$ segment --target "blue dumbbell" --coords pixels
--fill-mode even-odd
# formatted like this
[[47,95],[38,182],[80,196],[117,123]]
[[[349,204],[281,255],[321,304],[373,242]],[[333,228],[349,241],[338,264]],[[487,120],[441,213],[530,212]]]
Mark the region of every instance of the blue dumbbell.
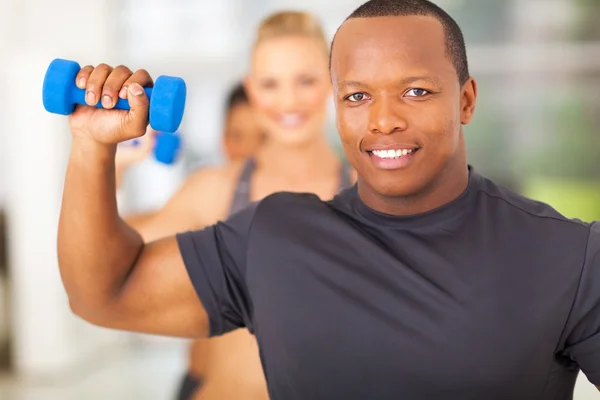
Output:
[[[153,149],[153,153],[155,160],[161,163],[169,165],[173,164],[177,159],[180,152],[181,144],[181,137],[179,132],[157,132],[155,138],[155,144]],[[141,142],[137,139],[133,139],[121,144],[125,146],[139,146]]]
[[174,163],[179,155],[179,151],[181,146],[181,138],[178,132],[173,133],[169,132],[159,132],[156,136],[156,143],[154,149],[154,155],[156,160],[161,163],[169,165]]
[[[45,109],[49,112],[64,115],[68,115],[73,112],[76,104],[86,105],[85,98],[85,90],[77,87],[75,81],[77,75],[81,68],[77,62],[55,58],[51,63],[45,75],[43,86],[43,102]],[[186,96],[186,85],[182,78],[159,75],[153,87],[144,89],[150,101],[149,120],[150,126],[157,131],[168,132],[176,132],[183,118]],[[128,100],[119,98],[114,108],[122,110],[129,110]],[[95,107],[102,108],[101,101]]]

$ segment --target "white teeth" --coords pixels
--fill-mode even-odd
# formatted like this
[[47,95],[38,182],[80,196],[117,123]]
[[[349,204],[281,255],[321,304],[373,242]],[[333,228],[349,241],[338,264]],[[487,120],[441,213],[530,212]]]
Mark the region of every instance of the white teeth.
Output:
[[396,150],[375,150],[371,152],[376,156],[380,158],[388,159],[393,158],[398,158],[404,156],[413,152],[413,150],[411,149],[400,149]]

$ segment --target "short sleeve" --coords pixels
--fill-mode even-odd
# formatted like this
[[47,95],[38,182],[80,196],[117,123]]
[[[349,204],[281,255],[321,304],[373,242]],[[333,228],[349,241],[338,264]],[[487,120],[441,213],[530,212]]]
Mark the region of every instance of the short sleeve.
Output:
[[591,225],[590,230],[583,269],[582,269],[578,291],[569,317],[565,329],[565,340],[563,354],[575,362],[591,383],[600,387],[600,223],[597,222]]
[[237,328],[246,327],[251,329],[251,306],[246,281],[246,256],[250,229],[258,204],[253,204],[224,221],[200,230],[178,234],[177,239],[180,251],[187,270],[193,285],[209,317],[210,329],[210,336],[218,336]]

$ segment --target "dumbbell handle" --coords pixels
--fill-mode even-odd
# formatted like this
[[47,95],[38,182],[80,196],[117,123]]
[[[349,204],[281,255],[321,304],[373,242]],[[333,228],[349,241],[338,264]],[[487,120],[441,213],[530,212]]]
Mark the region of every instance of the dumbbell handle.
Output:
[[[85,98],[86,90],[78,87],[73,83],[71,90],[71,98],[72,102],[76,104],[87,105]],[[122,110],[130,110],[129,103],[127,99],[121,99],[119,96],[116,105],[112,108]],[[149,100],[152,94],[152,88],[144,88],[144,90]],[[102,105],[101,100],[94,107],[100,108],[104,108]]]

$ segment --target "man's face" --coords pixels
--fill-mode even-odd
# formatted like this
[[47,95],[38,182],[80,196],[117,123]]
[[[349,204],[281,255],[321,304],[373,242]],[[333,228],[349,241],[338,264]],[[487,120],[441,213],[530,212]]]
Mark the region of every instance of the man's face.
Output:
[[471,79],[462,89],[454,66],[447,57],[443,27],[436,19],[423,16],[402,16],[349,19],[338,31],[333,48],[331,70],[337,114],[337,126],[347,157],[358,172],[360,182],[376,195],[388,197],[411,196],[434,188],[440,180],[445,180],[444,171],[458,159],[465,158],[461,124],[470,122],[475,102],[475,85]]

